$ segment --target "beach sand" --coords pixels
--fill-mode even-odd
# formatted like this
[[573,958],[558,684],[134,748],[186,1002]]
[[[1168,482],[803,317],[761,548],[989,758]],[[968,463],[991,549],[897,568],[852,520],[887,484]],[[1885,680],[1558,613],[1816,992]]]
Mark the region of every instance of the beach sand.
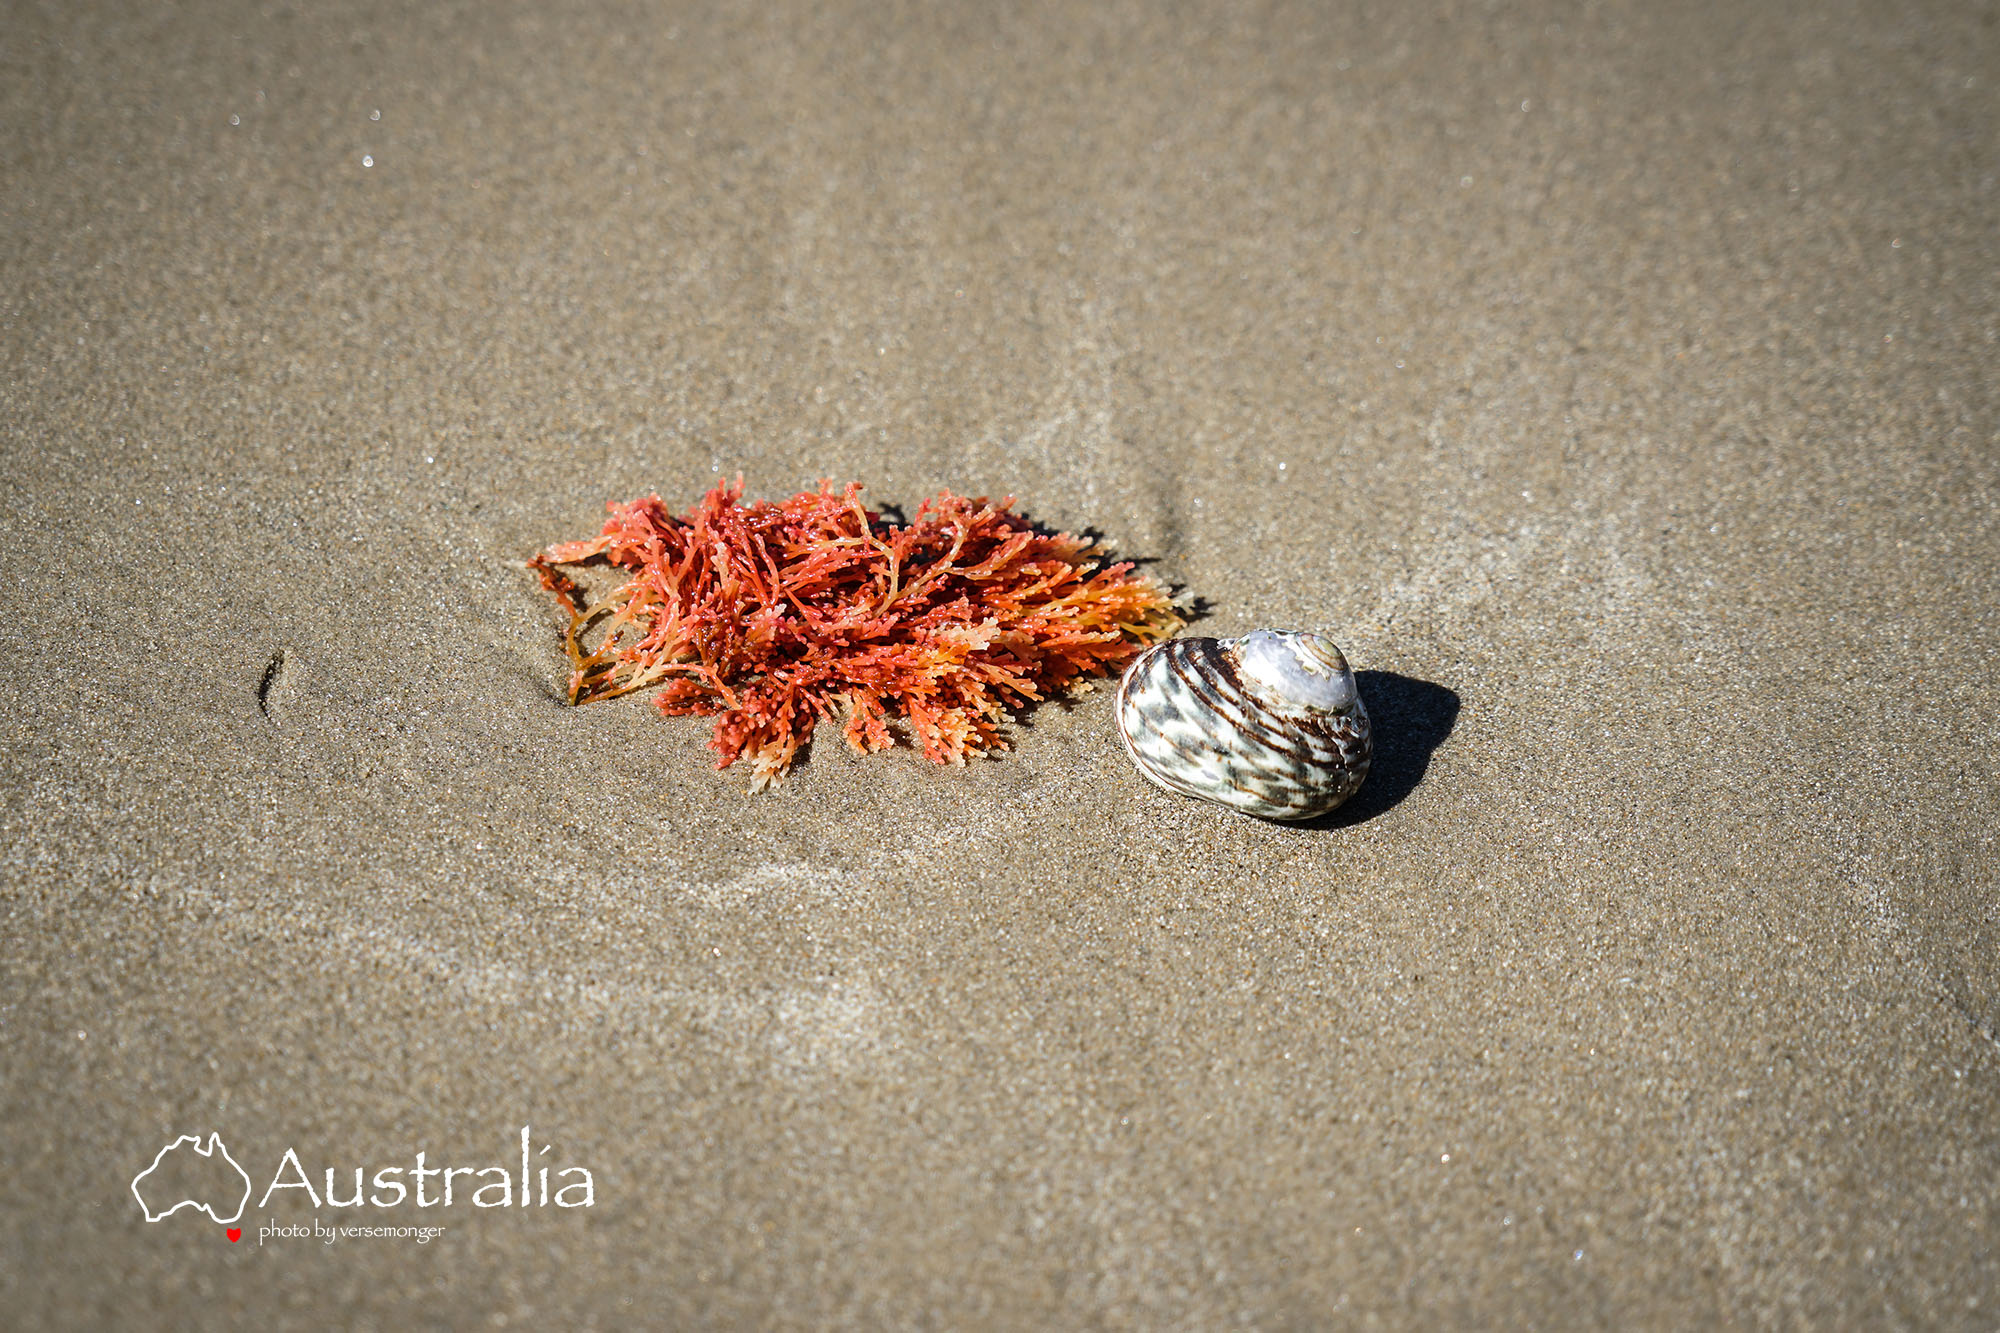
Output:
[[[1975,5],[1151,5],[109,4],[8,8],[0,67],[0,435],[5,451],[0,897],[0,1296],[20,1326],[508,1325],[689,1327],[1964,1326],[2000,1320],[2000,749],[1999,33]],[[677,508],[738,471],[754,497],[855,477],[876,506],[1005,493],[1050,527],[1095,530],[1203,609],[1192,633],[1325,625],[1354,662],[1379,729],[1379,767],[1350,809],[1306,828],[1260,823],[1152,789],[1118,749],[1105,688],[1023,718],[1005,757],[939,770],[908,749],[857,758],[828,733],[774,793],[714,767],[708,726],[630,699],[566,707],[560,617],[521,560],[598,528],[605,503],[656,491]],[[524,1125],[537,1169],[589,1171],[590,1207],[392,1204],[318,1209],[280,1176],[445,1165],[517,1168]],[[253,1185],[238,1243],[191,1209],[150,1224],[131,1182],[175,1136],[218,1133]],[[264,1236],[298,1225],[443,1226],[436,1238]]]

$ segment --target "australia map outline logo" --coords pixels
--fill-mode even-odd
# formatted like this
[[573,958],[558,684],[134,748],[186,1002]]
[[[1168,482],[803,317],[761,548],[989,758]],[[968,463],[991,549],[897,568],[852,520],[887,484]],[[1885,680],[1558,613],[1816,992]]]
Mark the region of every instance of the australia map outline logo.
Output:
[[[199,1135],[182,1135],[163,1147],[150,1164],[133,1179],[131,1188],[149,1223],[160,1221],[184,1208],[193,1208],[209,1216],[212,1221],[226,1226],[240,1220],[253,1188],[249,1176],[229,1153],[217,1132],[211,1132],[205,1145]],[[240,1179],[242,1191],[234,1210],[225,1218],[210,1201],[188,1197],[178,1199],[169,1206],[156,1210],[148,1201],[141,1187],[172,1155],[189,1148],[204,1160],[218,1158]],[[213,1173],[220,1178],[220,1166]]]

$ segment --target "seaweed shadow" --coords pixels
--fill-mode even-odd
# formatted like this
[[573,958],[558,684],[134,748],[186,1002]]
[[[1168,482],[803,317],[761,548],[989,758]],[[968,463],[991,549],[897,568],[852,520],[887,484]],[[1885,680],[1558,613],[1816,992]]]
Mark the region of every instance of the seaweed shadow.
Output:
[[1422,781],[1433,753],[1453,731],[1461,706],[1460,696],[1448,687],[1391,672],[1368,670],[1355,673],[1357,686],[1372,723],[1375,746],[1370,772],[1360,790],[1338,809],[1311,820],[1302,821],[1295,827],[1315,829],[1343,828],[1364,822],[1400,804]]

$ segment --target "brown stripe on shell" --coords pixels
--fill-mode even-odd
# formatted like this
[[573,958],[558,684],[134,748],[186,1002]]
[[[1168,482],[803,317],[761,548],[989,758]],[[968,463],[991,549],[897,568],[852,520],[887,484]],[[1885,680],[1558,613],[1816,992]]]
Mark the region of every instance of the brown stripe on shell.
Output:
[[1192,699],[1206,707],[1234,729],[1251,735],[1266,748],[1297,757],[1290,747],[1291,738],[1265,714],[1259,711],[1257,701],[1245,690],[1233,659],[1223,652],[1212,651],[1214,641],[1206,641],[1212,650],[1195,663],[1193,653],[1168,657],[1175,676]]
[[[1179,670],[1178,676],[1194,696],[1238,730],[1253,736],[1267,753],[1285,759],[1294,769],[1325,762],[1330,756],[1327,746],[1313,744],[1321,737],[1311,734],[1322,730],[1313,719],[1301,716],[1276,718],[1260,709],[1260,702],[1245,689],[1233,658],[1225,652],[1214,652],[1209,659],[1216,667],[1214,680],[1198,671]],[[1225,683],[1233,695],[1224,692]]]

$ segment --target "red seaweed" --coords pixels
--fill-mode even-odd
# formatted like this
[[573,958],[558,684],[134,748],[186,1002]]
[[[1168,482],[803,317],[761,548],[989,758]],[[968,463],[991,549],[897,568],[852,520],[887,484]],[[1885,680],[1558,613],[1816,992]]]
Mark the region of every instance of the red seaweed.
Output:
[[[613,505],[599,537],[549,547],[529,563],[568,610],[569,700],[581,704],[658,686],[655,704],[666,715],[719,715],[711,744],[723,769],[747,755],[753,763],[753,792],[779,780],[821,720],[843,715],[845,740],[859,753],[883,750],[905,727],[939,765],[1009,748],[1001,727],[1008,715],[1115,670],[1184,623],[1164,588],[1126,562],[1109,563],[1089,538],[1039,532],[1012,510],[1013,496],[994,504],[945,492],[924,502],[908,524],[894,524],[861,506],[859,483],[744,505],[741,480],[719,484],[684,515],[672,514],[657,495]],[[630,579],[594,605],[564,567],[614,565]]]

